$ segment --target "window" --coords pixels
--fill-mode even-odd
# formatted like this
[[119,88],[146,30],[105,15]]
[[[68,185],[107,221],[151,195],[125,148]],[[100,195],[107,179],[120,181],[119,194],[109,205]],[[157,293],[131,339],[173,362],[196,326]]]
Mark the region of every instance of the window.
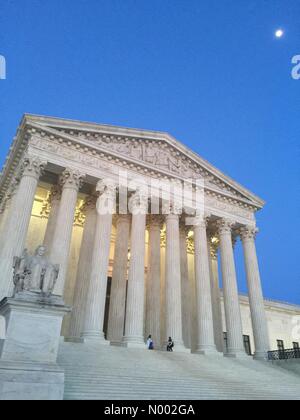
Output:
[[278,351],[282,351],[283,353],[285,351],[284,342],[283,340],[277,340],[277,343]]
[[293,342],[293,349],[295,350],[299,350],[300,348],[300,347],[298,342]]
[[251,350],[251,346],[250,337],[246,335],[243,336],[245,350],[247,355],[251,356],[252,354]]
[[224,342],[224,346],[225,352],[228,352],[228,341],[227,332],[224,332],[223,335]]
[[[252,355],[251,346],[250,337],[246,335],[243,336],[245,352],[250,356]],[[223,334],[224,346],[225,352],[228,352],[228,337],[227,332],[224,332]]]
[[106,300],[105,310],[104,321],[104,325],[103,329],[105,336],[106,340],[107,338],[108,326],[109,312],[110,300],[111,286],[112,282],[112,278],[109,277],[107,281],[107,285]]

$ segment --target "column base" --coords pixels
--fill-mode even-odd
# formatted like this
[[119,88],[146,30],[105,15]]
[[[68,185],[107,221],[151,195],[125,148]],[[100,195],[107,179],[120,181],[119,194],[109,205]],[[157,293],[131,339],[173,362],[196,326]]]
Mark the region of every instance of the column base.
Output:
[[84,339],[80,337],[64,337],[64,341],[67,342],[72,343],[76,343],[80,344],[84,343]]
[[198,346],[194,352],[194,353],[206,356],[219,356],[217,357],[223,356],[223,353],[218,352],[215,346]]
[[112,346],[121,347],[125,347],[125,344],[121,341],[110,341],[110,345]]
[[55,364],[39,364],[33,363],[0,361],[0,401],[16,401],[20,400],[25,401],[43,401],[47,400],[54,401],[58,401],[63,400],[64,392],[64,370],[59,367]]
[[80,337],[82,341],[80,342],[89,344],[89,343],[93,344],[102,345],[109,345],[110,343],[110,342],[106,340],[103,333],[92,331],[88,332],[84,332]]
[[256,352],[253,357],[254,360],[264,361],[268,361],[268,352]]
[[250,356],[247,355],[245,351],[237,350],[236,351],[232,350],[225,353],[224,352],[224,357],[230,358],[241,359],[246,359],[251,360]]
[[123,338],[122,345],[123,347],[130,348],[141,348],[145,349],[146,347],[146,345],[143,337],[132,337],[124,336]]

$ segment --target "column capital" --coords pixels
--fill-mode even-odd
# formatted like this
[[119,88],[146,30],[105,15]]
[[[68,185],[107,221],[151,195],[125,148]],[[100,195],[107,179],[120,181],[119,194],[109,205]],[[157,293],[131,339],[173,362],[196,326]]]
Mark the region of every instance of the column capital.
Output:
[[175,220],[179,222],[179,215],[175,213],[170,213],[165,215],[165,219],[166,221]]
[[99,198],[95,195],[91,195],[87,197],[86,198],[82,206],[82,210],[85,214],[89,211],[91,210],[95,210],[96,208],[97,198]]
[[227,234],[231,234],[234,223],[233,221],[226,219],[221,219],[216,222],[216,224],[217,230],[219,235]]
[[113,180],[106,178],[107,179],[102,179],[97,182],[96,188],[96,192],[98,196],[100,196],[104,194],[108,197],[107,198],[115,199],[116,193],[116,184]]
[[253,240],[255,240],[257,234],[259,230],[258,229],[258,228],[251,226],[244,226],[240,228],[238,232],[242,241]]
[[42,209],[40,213],[40,215],[44,218],[48,218],[52,207],[54,202],[59,202],[61,199],[61,192],[62,194],[61,187],[58,185],[53,185],[50,190],[47,196],[42,205]]
[[49,198],[50,204],[55,200],[59,200],[58,201],[62,198],[61,197],[62,190],[60,185],[53,185],[50,190],[49,194]]
[[22,178],[25,177],[32,177],[38,180],[43,173],[44,170],[46,165],[47,165],[47,161],[43,160],[38,157],[34,156],[30,156],[26,155],[23,159],[21,165],[21,170],[20,175]]
[[167,200],[163,200],[162,203],[162,211],[163,215],[167,216],[171,215],[178,216],[182,215],[182,203],[179,202],[175,200],[170,200],[172,201]]
[[115,214],[116,196],[116,185],[114,181],[110,179],[103,179],[98,181],[96,188],[96,192],[98,196],[97,204],[96,205],[98,214],[105,215],[111,214]]
[[63,189],[70,188],[68,189],[73,189],[77,191],[82,187],[83,180],[85,176],[85,175],[80,172],[80,171],[69,168],[66,168],[61,175],[59,181],[59,183]]
[[16,191],[21,179],[21,174],[14,176],[10,184],[7,195],[9,195],[9,198],[11,198],[14,194]]
[[208,232],[207,235],[208,242],[210,253],[212,259],[217,259],[218,255],[218,251],[219,245],[220,245],[219,240],[215,235],[210,232]]
[[186,219],[186,224],[192,228],[192,229],[198,227],[207,228],[210,221],[211,215],[210,213],[196,211],[194,214],[195,215],[187,216]]
[[209,216],[204,216],[196,215],[194,219],[194,228],[200,227],[201,228],[206,229],[208,225],[209,221]]
[[21,178],[20,175],[16,175],[12,180],[4,196],[0,206],[0,213],[3,213],[7,205],[7,204],[12,198],[16,192]]
[[132,193],[129,200],[129,204],[128,204],[130,212],[134,215],[138,214],[142,214],[146,215],[148,212],[149,198],[147,192],[142,189],[137,189],[136,191]]

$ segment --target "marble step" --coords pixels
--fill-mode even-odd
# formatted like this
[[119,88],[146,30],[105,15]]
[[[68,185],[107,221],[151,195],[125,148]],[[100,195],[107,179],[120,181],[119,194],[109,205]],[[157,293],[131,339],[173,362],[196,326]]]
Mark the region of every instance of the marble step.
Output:
[[[233,397],[238,394],[241,397],[262,396],[266,397],[279,398],[283,396],[296,398],[300,399],[299,393],[293,393],[289,390],[277,392],[272,388],[266,388],[262,391],[246,388],[242,390],[239,388],[231,387],[230,384],[226,384],[226,389],[230,386],[230,390],[224,390],[222,393],[222,383],[219,384],[220,390],[215,387],[200,386],[193,388],[187,386],[175,387],[170,383],[168,386],[158,386],[158,384],[148,384],[148,386],[141,385],[134,387],[130,384],[132,388],[130,392],[121,389],[126,385],[113,383],[110,388],[108,383],[105,383],[105,389],[103,389],[103,383],[97,387],[92,385],[89,388],[87,385],[83,386],[80,383],[76,386],[68,386],[66,392],[73,393],[84,392],[90,394],[94,391],[101,394],[106,395],[111,391],[111,393],[117,393],[120,397],[124,394],[134,396],[142,395],[140,396],[149,395],[159,397],[164,396],[164,399],[169,394],[177,393],[179,397],[188,399],[193,396],[206,395],[210,394],[213,395],[225,395]],[[154,387],[159,388],[159,390],[155,391]],[[172,387],[172,392],[170,392],[170,387]]]
[[178,399],[196,399],[250,400],[254,399],[271,400],[300,400],[300,378],[288,371],[269,364],[255,361],[251,359],[234,360],[222,357],[206,357],[198,355],[174,353],[170,355],[165,352],[150,352],[143,350],[116,348],[105,346],[78,345],[71,343],[66,343],[61,346],[59,356],[59,364],[65,368],[65,399],[74,400],[90,400],[101,399],[112,400],[155,399],[159,400]]
[[[203,384],[210,384],[223,383],[230,384],[238,386],[242,383],[247,385],[247,387],[255,386],[256,387],[269,386],[274,387],[274,382],[266,381],[261,381],[258,385],[255,381],[249,382],[248,379],[241,381],[240,379],[234,380],[227,380],[219,376],[211,379],[207,381],[204,379],[194,380],[187,378],[177,378],[179,377],[165,378],[158,375],[157,374],[157,378],[143,377],[137,377],[123,376],[123,377],[112,375],[100,375],[97,377],[84,377],[79,375],[73,376],[66,374],[66,376],[69,382],[74,382],[79,381],[82,383],[97,383],[111,380],[118,381],[124,381],[136,383],[138,381],[141,383],[155,383],[155,382],[164,384],[165,383],[183,384],[187,383],[196,385]],[[296,384],[287,382],[283,384],[277,384],[278,387],[293,388]]]
[[[97,376],[102,377],[106,376],[118,378],[119,377],[128,377],[128,379],[135,378],[135,377],[139,378],[141,376],[137,374],[131,374],[129,371],[119,372],[108,371],[104,369],[99,369],[95,378],[97,381]],[[86,371],[79,372],[77,371],[73,371],[69,372],[67,368],[66,374],[67,374],[69,380],[75,380],[80,378],[81,380],[85,379],[88,381],[92,381],[94,377],[94,370],[90,372]],[[208,375],[200,375],[198,378],[190,377],[186,375],[180,377],[181,380],[186,380],[193,381],[194,379],[197,381],[215,381],[219,378],[220,372],[219,371]],[[252,378],[248,376],[247,381],[248,385],[253,384],[257,387],[257,380],[260,378],[263,383],[267,385],[268,384],[274,385],[274,378],[270,378],[259,375],[261,376]],[[229,376],[223,373],[222,376],[222,380],[226,379],[227,381],[244,382],[240,375],[233,375]],[[285,382],[288,386],[288,384],[292,387],[299,386],[299,381],[291,379]],[[164,380],[168,377],[176,380],[179,376],[169,375],[164,375],[160,372],[159,378]],[[157,378],[158,375],[153,373],[152,375],[148,374],[147,377],[150,380]],[[275,377],[278,379],[278,376]]]

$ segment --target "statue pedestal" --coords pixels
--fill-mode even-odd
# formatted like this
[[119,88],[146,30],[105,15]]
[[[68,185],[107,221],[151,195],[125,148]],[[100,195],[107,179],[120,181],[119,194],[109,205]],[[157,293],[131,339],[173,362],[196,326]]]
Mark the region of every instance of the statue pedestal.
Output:
[[53,296],[46,298],[39,293],[21,292],[14,298],[5,298],[0,303],[0,314],[6,319],[6,340],[0,340],[0,400],[62,400],[64,391],[64,371],[56,365],[62,322],[63,318],[70,310],[60,298]]

